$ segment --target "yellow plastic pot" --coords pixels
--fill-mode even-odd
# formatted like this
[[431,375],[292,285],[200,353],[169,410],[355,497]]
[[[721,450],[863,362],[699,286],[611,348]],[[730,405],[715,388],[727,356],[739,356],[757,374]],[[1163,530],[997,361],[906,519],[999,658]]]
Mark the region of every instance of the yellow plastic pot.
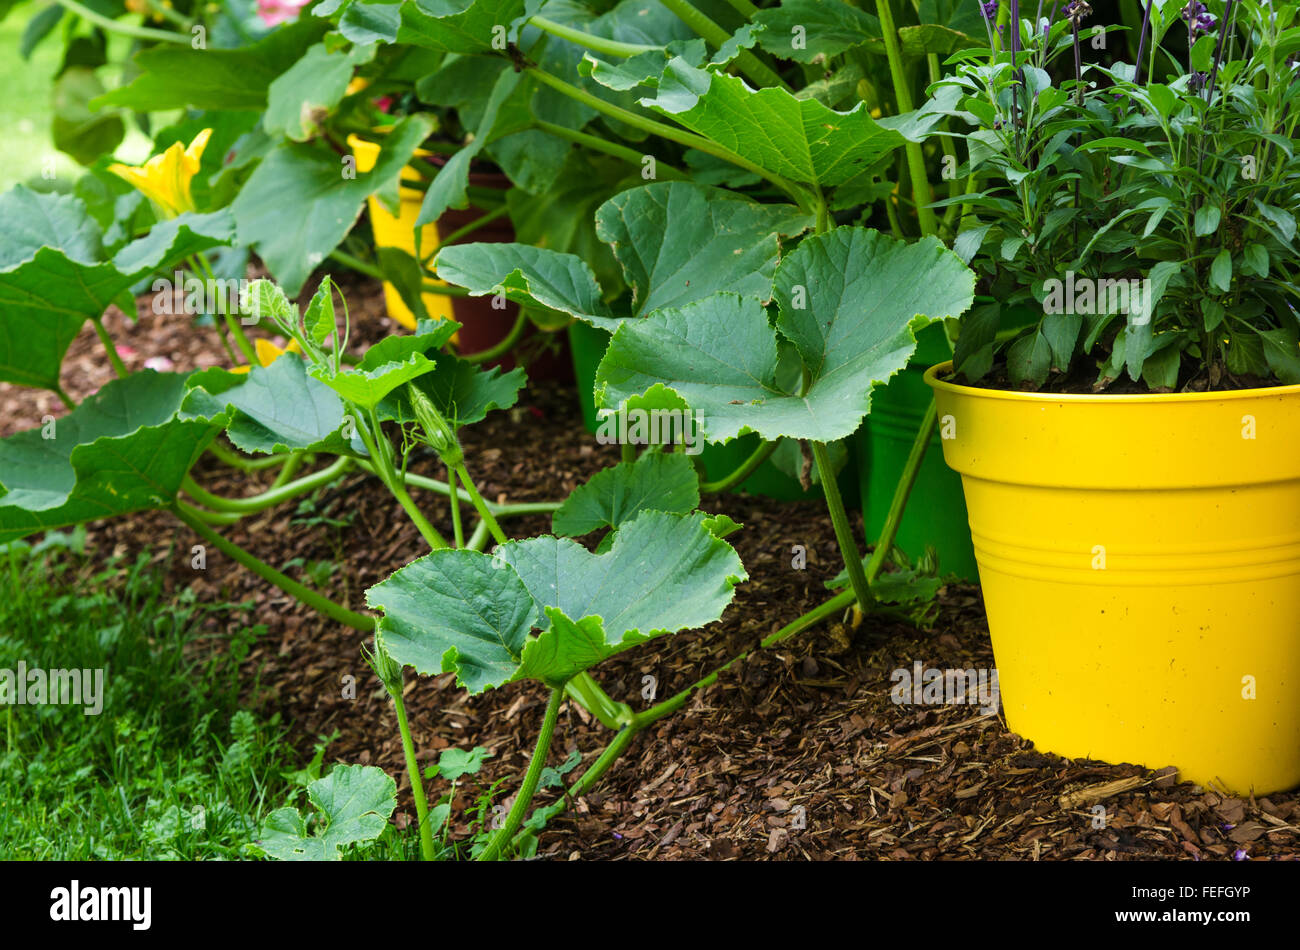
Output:
[[[400,187],[400,214],[394,217],[374,195],[368,199],[369,213],[376,246],[399,249],[416,256],[416,224],[424,195],[417,189]],[[416,318],[392,284],[386,281],[383,285],[387,310],[390,317],[409,329],[416,329]],[[381,146],[351,135],[347,142],[354,152],[359,173],[373,169]],[[428,292],[421,294],[429,316],[435,319],[441,316],[454,319],[452,297]],[[426,257],[439,247],[440,239],[436,223],[428,223],[421,228],[421,252]],[[418,179],[418,173],[405,167],[399,176],[406,180]],[[417,149],[416,155],[426,156],[430,153]]]
[[1041,749],[1074,758],[1178,767],[1183,780],[1259,795],[1300,785],[1300,386],[1209,393],[1132,396],[1053,395],[980,389],[946,382],[951,362],[925,373],[935,392],[945,461],[961,474],[1007,724]]

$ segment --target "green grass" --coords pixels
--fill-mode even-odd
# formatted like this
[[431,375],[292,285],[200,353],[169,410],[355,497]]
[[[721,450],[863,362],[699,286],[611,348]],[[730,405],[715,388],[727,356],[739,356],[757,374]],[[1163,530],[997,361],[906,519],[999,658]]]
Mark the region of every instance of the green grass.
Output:
[[40,552],[15,544],[0,559],[0,669],[16,670],[20,660],[30,669],[105,669],[103,708],[99,715],[86,715],[84,705],[0,705],[0,855],[9,859],[227,859],[244,857],[263,816],[283,802],[290,784],[285,775],[294,756],[277,713],[267,717],[239,707],[238,663],[264,629],[233,626],[219,649],[203,641],[202,620],[214,614],[223,622],[226,609],[199,606],[188,593],[169,600],[163,596],[161,576],[147,568],[147,559],[94,571],[82,557],[58,549]]
[[[314,754],[302,769],[279,713],[241,707],[241,686],[258,686],[240,681],[240,665],[266,627],[233,623],[230,604],[200,605],[189,590],[170,595],[146,554],[130,565],[115,559],[97,567],[82,553],[84,529],[69,535],[54,531],[34,547],[23,541],[0,547],[0,670],[36,669],[105,670],[101,713],[87,716],[85,705],[0,703],[0,860],[229,860],[261,857],[250,845],[267,814],[285,804],[306,808],[305,787],[328,769],[326,749],[335,736],[319,738]],[[391,824],[378,841],[352,848],[346,859],[414,860],[419,854],[415,828],[400,832]]]

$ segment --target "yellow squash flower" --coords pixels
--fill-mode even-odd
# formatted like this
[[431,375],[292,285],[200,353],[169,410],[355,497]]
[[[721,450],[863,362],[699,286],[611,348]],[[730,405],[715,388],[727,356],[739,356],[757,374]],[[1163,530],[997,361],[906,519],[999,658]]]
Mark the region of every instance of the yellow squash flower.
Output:
[[[254,346],[259,363],[264,367],[269,367],[277,358],[285,353],[302,353],[301,348],[296,340],[291,340],[287,347],[281,348],[267,340],[259,338],[254,341]],[[238,374],[245,374],[251,371],[251,365],[240,365],[229,371]]]
[[182,213],[195,211],[191,190],[191,181],[199,170],[201,158],[212,131],[204,128],[185,149],[180,142],[173,143],[164,152],[149,159],[144,166],[137,167],[114,163],[108,167],[110,171],[127,181],[158,205],[168,217],[174,217]]

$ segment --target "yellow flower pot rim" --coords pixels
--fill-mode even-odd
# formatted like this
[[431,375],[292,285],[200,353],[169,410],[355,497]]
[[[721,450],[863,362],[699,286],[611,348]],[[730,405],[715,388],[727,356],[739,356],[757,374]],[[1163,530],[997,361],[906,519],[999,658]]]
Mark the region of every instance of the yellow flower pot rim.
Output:
[[1125,395],[1024,392],[985,388],[954,383],[938,378],[952,372],[953,361],[949,360],[931,367],[924,373],[924,379],[931,387],[966,396],[1043,404],[1143,404],[1179,402],[1187,403],[1255,399],[1262,397],[1300,395],[1300,384],[1221,391],[1188,393],[1140,394]]

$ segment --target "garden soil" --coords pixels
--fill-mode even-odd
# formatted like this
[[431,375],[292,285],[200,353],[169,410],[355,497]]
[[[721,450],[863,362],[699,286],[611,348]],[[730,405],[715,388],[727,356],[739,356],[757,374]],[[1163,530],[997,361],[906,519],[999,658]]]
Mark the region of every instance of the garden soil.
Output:
[[[1245,798],[1177,782],[1173,773],[1045,755],[973,705],[910,706],[891,703],[891,671],[913,667],[989,669],[993,663],[978,587],[943,587],[931,629],[869,615],[856,631],[840,616],[735,665],[678,712],[642,732],[594,790],[553,821],[540,843],[539,859],[803,859],[1250,860],[1300,859],[1300,794]],[[189,567],[196,536],[167,513],[153,512],[89,526],[90,549],[97,560],[148,553],[178,590],[193,588],[200,602],[247,605],[226,618],[266,627],[243,662],[246,702],[267,715],[280,711],[305,761],[318,736],[334,734],[326,760],[376,765],[399,777],[398,824],[412,824],[414,813],[392,706],[361,656],[362,634],[313,613],[211,549],[203,572]],[[825,582],[839,571],[831,521],[820,503],[779,503],[742,494],[705,497],[702,509],[726,513],[746,526],[731,537],[750,575],[722,619],[701,631],[656,640],[604,663],[594,672],[611,695],[638,708],[677,692],[827,598]],[[311,569],[331,597],[361,610],[365,589],[424,552],[420,537],[376,479],[355,473],[301,505],[290,503],[225,529],[228,537],[296,577]],[[557,499],[618,458],[616,447],[599,445],[583,430],[574,392],[549,382],[525,391],[515,409],[497,413],[463,435],[469,467],[487,498],[509,502]],[[532,752],[547,697],[539,684],[516,684],[471,699],[447,676],[410,678],[406,692],[418,758],[428,765],[446,748],[486,745],[493,753],[481,774],[463,779],[456,799],[454,835],[469,834],[467,810],[494,781],[513,789]],[[130,369],[163,357],[179,371],[228,363],[215,330],[191,327],[187,318],[152,315],[144,297],[136,324],[112,310],[105,320]],[[570,781],[595,759],[612,734],[571,702],[562,708],[550,765],[581,755]],[[52,395],[0,383],[0,436],[35,426],[64,410]],[[79,400],[107,382],[111,374],[89,324],[65,360],[64,385]],[[357,349],[389,332],[377,283],[345,277]],[[264,490],[273,474],[237,475],[205,457],[194,475],[209,490],[232,497]],[[416,494],[438,529],[450,536],[450,515],[443,497]],[[548,517],[505,521],[513,537],[546,532]],[[421,457],[412,470],[445,479],[440,462]],[[194,649],[223,649],[224,638],[214,615],[212,634]],[[793,568],[795,545],[806,548],[806,567]],[[539,792],[538,804],[553,801],[558,789]]]

